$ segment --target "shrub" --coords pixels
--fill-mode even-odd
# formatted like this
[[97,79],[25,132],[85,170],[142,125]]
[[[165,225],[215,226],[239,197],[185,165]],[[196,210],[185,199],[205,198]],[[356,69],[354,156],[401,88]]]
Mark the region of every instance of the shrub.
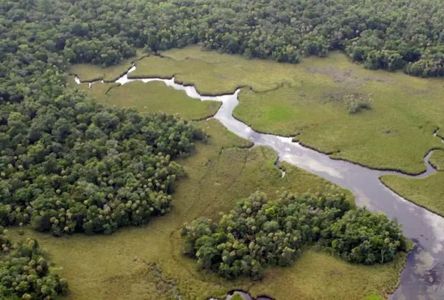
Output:
[[344,99],[345,105],[346,103],[347,110],[349,114],[355,114],[360,112],[364,110],[370,110],[372,107],[372,100],[370,96],[366,96],[359,94],[351,94],[345,96]]

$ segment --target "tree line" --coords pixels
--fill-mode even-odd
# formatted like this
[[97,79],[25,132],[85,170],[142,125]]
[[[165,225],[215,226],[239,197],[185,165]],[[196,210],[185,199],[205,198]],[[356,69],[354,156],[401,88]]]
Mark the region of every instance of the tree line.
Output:
[[256,192],[247,199],[239,201],[233,209],[225,214],[216,222],[206,218],[199,218],[184,226],[181,233],[184,239],[184,253],[194,258],[200,268],[213,271],[226,278],[231,279],[241,276],[247,276],[258,280],[267,266],[287,266],[293,263],[306,245],[316,245],[350,262],[369,265],[392,261],[398,252],[406,250],[406,242],[399,225],[382,214],[372,213],[365,209],[352,207],[343,195],[300,195],[284,194],[276,201],[268,201],[265,194]]

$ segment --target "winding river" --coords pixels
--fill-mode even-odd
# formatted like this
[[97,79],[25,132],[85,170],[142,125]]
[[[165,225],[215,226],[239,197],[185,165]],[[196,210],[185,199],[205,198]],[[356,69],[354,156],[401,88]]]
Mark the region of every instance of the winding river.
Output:
[[[210,96],[200,95],[194,86],[188,86],[176,83],[174,78],[169,79],[151,78],[132,78],[127,76],[137,68],[133,66],[128,72],[119,78],[115,82],[123,85],[135,81],[149,82],[154,81],[163,81],[168,87],[184,91],[189,97],[203,101],[218,101],[222,103],[221,107],[213,117],[219,121],[229,130],[239,136],[249,140],[258,146],[268,146],[278,153],[279,161],[284,161],[321,177],[351,191],[354,195],[358,205],[365,206],[370,210],[383,212],[393,219],[397,220],[402,226],[404,234],[415,242],[416,246],[409,254],[406,265],[402,273],[399,286],[391,297],[393,299],[444,299],[444,218],[437,215],[404,199],[393,192],[381,183],[379,177],[383,175],[392,174],[407,176],[397,172],[375,170],[342,160],[332,159],[327,155],[305,147],[289,138],[275,135],[258,133],[249,126],[233,117],[233,111],[239,103],[238,99],[239,89],[230,95]],[[430,152],[424,159],[427,168],[426,172],[420,175],[411,177],[420,178],[425,177],[435,172],[428,160],[431,154]],[[75,77],[76,83],[81,84],[80,78]]]

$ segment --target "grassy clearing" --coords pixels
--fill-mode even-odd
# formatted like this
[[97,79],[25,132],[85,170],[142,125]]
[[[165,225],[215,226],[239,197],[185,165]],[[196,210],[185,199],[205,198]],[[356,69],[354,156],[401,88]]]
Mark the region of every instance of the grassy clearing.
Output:
[[[238,86],[250,86],[252,90],[244,89],[240,95],[240,105],[235,112],[235,116],[250,124],[257,130],[285,135],[297,135],[301,142],[325,152],[334,153],[335,157],[354,161],[376,168],[398,169],[410,173],[418,173],[424,170],[423,157],[428,150],[434,147],[443,147],[438,138],[433,137],[432,133],[438,127],[444,127],[444,103],[441,98],[444,93],[444,81],[440,79],[425,79],[412,77],[399,73],[366,70],[350,62],[342,53],[332,53],[326,58],[308,58],[298,65],[284,64],[264,60],[248,59],[242,57],[201,50],[196,46],[162,52],[163,57],[149,57],[138,62],[138,67],[132,76],[160,76],[169,77],[175,74],[179,81],[195,84],[200,91],[207,94],[213,94],[231,92]],[[372,98],[371,109],[352,114],[348,113],[346,98],[353,93]]]
[[[180,296],[184,299],[205,299],[210,296],[222,296],[229,290],[235,288],[252,289],[254,294],[266,293],[281,299],[288,299],[297,295],[299,299],[361,299],[369,294],[383,295],[394,288],[405,257],[402,253],[396,261],[385,265],[369,267],[349,264],[328,254],[311,250],[305,251],[293,267],[285,268],[275,268],[268,271],[263,281],[253,283],[246,279],[228,282],[213,274],[199,271],[192,259],[185,258],[181,253],[181,240],[179,231],[183,223],[203,215],[217,218],[220,212],[230,210],[237,199],[248,195],[259,187],[272,198],[284,190],[296,192],[337,190],[338,188],[315,176],[285,164],[287,175],[283,178],[274,164],[276,157],[274,152],[266,148],[247,148],[250,144],[228,132],[217,121],[204,121],[199,123],[210,136],[207,144],[198,144],[195,154],[181,161],[187,173],[187,177],[180,180],[173,198],[173,208],[171,212],[147,225],[137,228],[126,228],[110,236],[93,236],[77,235],[59,238],[26,230],[24,235],[38,238],[42,246],[47,249],[55,263],[64,268],[59,272],[69,280],[71,292],[68,299],[170,299]],[[12,230],[12,234],[18,239],[17,230]]]
[[444,151],[435,151],[430,160],[433,165],[437,167],[438,172],[423,179],[414,179],[392,175],[383,176],[381,179],[387,186],[407,199],[431,210],[443,216],[444,216]]
[[82,81],[93,81],[97,80],[114,81],[128,70],[134,62],[140,59],[146,55],[141,49],[137,49],[135,57],[124,60],[120,64],[107,67],[103,67],[95,65],[87,64],[77,64],[73,65],[69,68],[68,73],[78,75]]
[[131,107],[143,113],[150,113],[161,112],[169,114],[177,115],[187,120],[201,120],[209,117],[215,114],[220,106],[220,102],[210,101],[200,101],[195,99],[191,99],[182,91],[178,91],[171,88],[166,88],[164,83],[160,82],[151,82],[147,83],[137,82],[132,82],[121,86],[109,83],[97,83],[88,88],[87,84],[82,84],[78,86],[98,102],[106,105],[122,107]]

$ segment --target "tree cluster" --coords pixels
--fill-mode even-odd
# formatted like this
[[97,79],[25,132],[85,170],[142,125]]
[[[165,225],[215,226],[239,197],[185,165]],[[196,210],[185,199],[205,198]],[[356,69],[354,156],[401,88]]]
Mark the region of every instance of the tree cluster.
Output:
[[182,233],[185,243],[184,251],[188,255],[196,259],[200,268],[211,270],[227,278],[235,278],[239,276],[249,276],[256,279],[261,277],[264,268],[271,265],[286,266],[291,264],[306,245],[315,244],[325,248],[350,262],[366,264],[384,263],[392,260],[398,252],[406,249],[406,243],[398,224],[381,214],[371,213],[365,209],[352,208],[342,195],[306,195],[300,196],[285,194],[277,201],[268,201],[263,193],[254,193],[248,199],[238,202],[234,209],[223,215],[218,223],[206,218],[196,219],[183,227]]
[[16,243],[12,243],[7,237],[4,229],[0,226],[0,299],[23,299],[27,300],[36,299],[42,299],[46,300],[55,299],[60,295],[65,295],[69,289],[66,280],[60,277],[53,271],[49,261],[45,257],[36,240],[30,239]]
[[56,235],[75,232],[98,233],[111,233],[121,226],[138,225],[148,222],[153,216],[165,214],[169,209],[175,180],[182,172],[181,167],[172,160],[193,150],[193,141],[203,137],[202,133],[190,124],[175,117],[161,114],[143,115],[131,110],[106,108],[86,99],[80,94],[63,90],[62,79],[55,72],[48,71],[37,81],[41,83],[40,98],[28,97],[21,100],[0,102],[0,225],[20,225],[31,223],[34,228],[41,231],[49,231]]

